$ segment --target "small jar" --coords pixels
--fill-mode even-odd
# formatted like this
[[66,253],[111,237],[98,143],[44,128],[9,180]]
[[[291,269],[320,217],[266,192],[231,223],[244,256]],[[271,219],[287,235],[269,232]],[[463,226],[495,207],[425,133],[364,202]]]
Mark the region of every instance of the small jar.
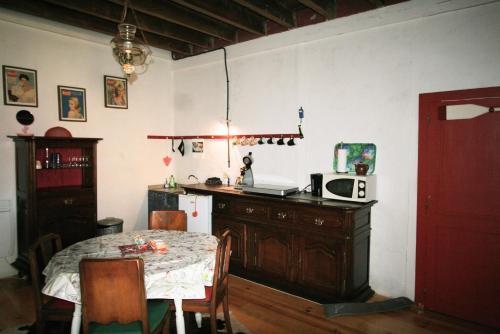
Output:
[[359,164],[355,164],[355,167],[356,175],[362,176],[367,175],[368,169],[369,169],[369,165],[364,163],[357,163]]

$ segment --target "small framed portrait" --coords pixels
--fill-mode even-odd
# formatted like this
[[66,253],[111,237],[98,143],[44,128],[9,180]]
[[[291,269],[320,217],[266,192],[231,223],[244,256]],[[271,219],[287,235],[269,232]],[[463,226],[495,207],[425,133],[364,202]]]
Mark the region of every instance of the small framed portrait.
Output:
[[108,76],[104,76],[104,85],[105,103],[105,107],[110,108],[115,108],[128,109],[128,94],[127,79],[118,77]]
[[65,86],[57,86],[58,92],[59,116],[60,121],[70,121],[85,122],[87,121],[86,100],[86,92],[84,88],[71,87]]
[[4,104],[6,105],[25,106],[38,107],[37,80],[37,71],[35,70],[4,65],[2,66],[4,94]]
[[195,153],[203,153],[204,149],[204,141],[203,141],[197,140],[199,141],[192,141],[192,152]]

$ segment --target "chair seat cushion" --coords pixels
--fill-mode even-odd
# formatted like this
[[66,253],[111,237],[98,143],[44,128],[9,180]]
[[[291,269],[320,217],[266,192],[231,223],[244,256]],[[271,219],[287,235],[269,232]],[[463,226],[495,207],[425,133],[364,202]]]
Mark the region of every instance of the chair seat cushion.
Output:
[[[89,326],[89,332],[93,334],[98,334],[102,333],[111,334],[129,334],[142,333],[140,321],[136,321],[128,324],[119,324],[115,322],[105,325],[93,323]],[[169,305],[162,300],[148,300],[148,316],[150,332],[156,330],[161,323],[168,311]]]
[[193,302],[210,302],[212,297],[212,286],[205,286],[205,298],[201,299],[186,299],[182,301]]
[[64,310],[73,311],[74,309],[74,303],[62,299],[56,298],[52,298],[44,305],[44,309],[55,310]]

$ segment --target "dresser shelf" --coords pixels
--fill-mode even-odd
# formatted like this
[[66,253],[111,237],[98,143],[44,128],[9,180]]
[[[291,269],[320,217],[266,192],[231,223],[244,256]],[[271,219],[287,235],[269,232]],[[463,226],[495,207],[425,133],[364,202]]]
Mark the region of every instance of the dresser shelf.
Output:
[[[101,138],[46,137],[28,136],[8,136],[15,142],[17,222],[18,255],[13,265],[23,274],[29,273],[27,254],[29,247],[42,235],[53,232],[61,236],[64,247],[95,236],[96,232],[97,202],[97,164],[96,147]],[[70,161],[73,156],[86,157],[88,166],[83,166],[37,169],[37,166],[44,165],[48,153],[59,153],[61,161]]]

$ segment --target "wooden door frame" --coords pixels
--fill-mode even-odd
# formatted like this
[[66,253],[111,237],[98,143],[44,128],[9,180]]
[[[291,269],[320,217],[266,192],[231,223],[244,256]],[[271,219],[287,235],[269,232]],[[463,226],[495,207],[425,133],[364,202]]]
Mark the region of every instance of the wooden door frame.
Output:
[[432,163],[429,158],[429,151],[437,148],[429,142],[429,123],[443,118],[442,110],[445,105],[462,104],[469,99],[471,103],[480,96],[484,98],[489,96],[499,98],[500,87],[488,87],[483,88],[427,93],[419,94],[419,120],[418,143],[418,177],[417,188],[416,255],[415,284],[415,301],[418,306],[425,307],[426,285],[430,282],[426,282],[426,261],[432,260],[432,256],[428,258],[426,253],[431,231],[426,220],[426,213],[428,188],[429,172]]

